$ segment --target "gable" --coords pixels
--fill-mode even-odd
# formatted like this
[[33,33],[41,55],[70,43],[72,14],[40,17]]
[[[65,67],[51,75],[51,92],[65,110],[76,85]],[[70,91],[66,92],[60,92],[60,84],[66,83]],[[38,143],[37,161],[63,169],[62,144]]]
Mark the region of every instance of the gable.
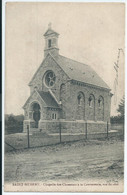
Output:
[[[65,57],[60,55],[58,55],[54,57],[49,53],[43,61],[38,69],[34,75],[32,79],[29,84],[29,86],[33,84],[36,79],[38,80],[42,80],[42,77],[44,73],[46,70],[51,68],[51,69],[56,67],[57,73],[58,71],[58,76],[61,76],[59,75],[62,71],[66,77],[66,79],[70,79],[86,83],[87,84],[88,84],[96,86],[103,88],[108,89],[110,90],[109,86],[105,83],[101,77],[89,66],[87,65],[76,61]],[[63,78],[63,76],[60,77]],[[58,69],[60,70],[57,70]]]
[[25,103],[23,107],[24,110],[26,106],[27,107],[29,103],[32,103],[32,101],[37,101],[41,104],[43,104],[43,106],[46,106],[46,104],[37,91],[38,90],[34,90],[32,94],[30,96]]
[[[56,61],[50,53],[44,58],[44,59],[37,71],[36,71],[28,85],[30,86],[34,84],[37,80],[37,85],[38,87],[39,83],[42,84],[42,79],[44,75],[44,73],[48,70],[54,70],[57,74],[58,77],[62,76],[61,77],[62,79],[66,79],[64,77],[69,78],[68,76],[61,67]],[[41,80],[41,83],[40,82]]]
[[42,103],[44,107],[56,108],[60,108],[58,104],[51,94],[50,94],[49,90],[48,92],[46,92],[35,90],[27,100],[23,107],[24,108],[30,103],[32,103],[34,101],[38,101],[42,106]]

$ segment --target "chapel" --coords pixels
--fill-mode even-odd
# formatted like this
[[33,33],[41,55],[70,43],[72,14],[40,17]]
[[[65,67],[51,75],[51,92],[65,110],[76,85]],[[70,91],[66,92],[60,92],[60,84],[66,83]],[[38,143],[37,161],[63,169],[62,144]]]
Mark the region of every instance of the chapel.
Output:
[[106,126],[107,122],[110,122],[110,115],[111,95],[111,90],[108,86],[98,74],[88,65],[68,58],[59,54],[59,50],[58,43],[59,34],[52,29],[50,24],[47,30],[44,34],[45,42],[44,54],[44,58],[40,66],[35,73],[29,83],[30,91],[30,95],[27,100],[23,107],[25,119],[24,120],[24,133],[27,129],[27,125],[30,125],[30,131],[38,131],[50,133],[57,133],[60,126],[62,133],[80,133],[85,131],[86,122],[89,126],[89,131],[95,133],[99,131],[103,132],[106,131]]

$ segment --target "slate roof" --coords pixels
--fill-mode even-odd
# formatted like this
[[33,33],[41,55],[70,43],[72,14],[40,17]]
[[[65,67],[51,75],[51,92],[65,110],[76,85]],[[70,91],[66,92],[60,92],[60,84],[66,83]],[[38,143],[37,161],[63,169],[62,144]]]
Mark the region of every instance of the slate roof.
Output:
[[53,58],[55,59],[55,60],[64,71],[70,78],[71,79],[82,82],[96,86],[108,89],[110,89],[109,87],[103,80],[90,66],[76,61],[60,55],[57,56]]
[[47,107],[59,108],[59,106],[56,101],[52,96],[50,93],[51,92],[38,91],[39,94],[45,103],[46,103]]
[[47,107],[54,108],[60,108],[57,102],[56,101],[50,93],[49,91],[47,92],[35,90],[34,92],[33,90],[33,92],[27,100],[24,105],[23,108],[25,108],[26,104],[27,104],[34,93],[37,92],[40,96],[46,105]]
[[61,55],[53,56],[49,53],[48,54],[45,58],[40,66],[33,76],[30,82],[29,83],[30,86],[33,80],[36,76],[36,75],[40,69],[44,61],[50,55],[54,60],[68,76],[70,79],[82,82],[88,84],[103,88],[110,90],[109,86],[105,83],[101,77],[91,68],[91,66],[79,62],[68,58]]

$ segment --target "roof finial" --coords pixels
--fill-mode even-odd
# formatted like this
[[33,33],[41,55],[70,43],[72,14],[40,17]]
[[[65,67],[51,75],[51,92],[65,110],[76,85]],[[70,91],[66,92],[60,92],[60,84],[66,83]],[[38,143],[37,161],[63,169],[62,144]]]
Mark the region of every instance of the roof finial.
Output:
[[48,25],[48,29],[51,29],[52,22],[51,24],[51,21]]

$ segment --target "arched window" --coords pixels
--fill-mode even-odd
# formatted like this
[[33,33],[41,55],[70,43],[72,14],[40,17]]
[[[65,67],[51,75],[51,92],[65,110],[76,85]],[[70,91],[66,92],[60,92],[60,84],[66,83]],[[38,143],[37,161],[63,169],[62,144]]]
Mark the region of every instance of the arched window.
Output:
[[80,93],[77,98],[78,98],[78,105],[81,105],[81,99],[82,97]]
[[85,118],[85,97],[83,92],[79,92],[77,95],[77,103],[76,118],[78,120],[84,120]]
[[90,120],[95,120],[95,98],[93,94],[91,94],[88,99],[89,108],[87,117],[89,121]]
[[51,45],[51,39],[49,39],[48,42],[48,46],[50,49]]
[[101,110],[103,107],[103,105],[104,101],[102,96],[100,96],[98,100],[98,106]]
[[102,121],[104,120],[104,98],[101,96],[99,96],[98,101],[98,109],[97,107],[98,112],[97,116],[97,120]]
[[101,108],[101,99],[99,97],[98,102],[98,107]]
[[89,102],[89,106],[92,107],[94,106],[94,96],[92,95],[91,94],[88,100]]

